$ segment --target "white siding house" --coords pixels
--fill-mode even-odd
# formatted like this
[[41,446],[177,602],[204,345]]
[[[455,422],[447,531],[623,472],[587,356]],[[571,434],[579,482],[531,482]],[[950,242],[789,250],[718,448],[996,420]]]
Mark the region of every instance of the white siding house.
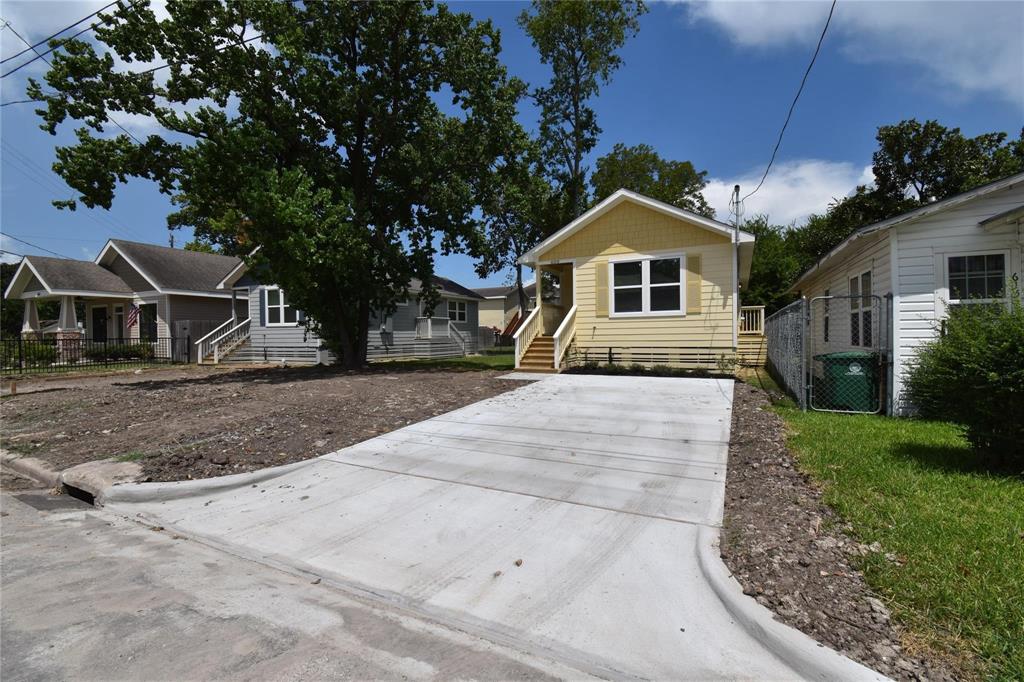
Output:
[[[904,374],[913,363],[920,346],[936,337],[947,314],[947,306],[986,300],[1006,300],[1015,282],[1019,293],[1024,264],[1024,172],[858,230],[799,278],[792,288],[804,297],[856,295],[863,292],[851,291],[851,282],[869,272],[872,294],[891,298],[891,314],[879,322],[886,326],[881,337],[891,349],[891,369],[890,412],[902,415],[913,409],[904,398]],[[851,349],[850,315],[837,315],[829,320],[828,351]],[[820,348],[824,334],[822,314],[818,313],[810,330]]]

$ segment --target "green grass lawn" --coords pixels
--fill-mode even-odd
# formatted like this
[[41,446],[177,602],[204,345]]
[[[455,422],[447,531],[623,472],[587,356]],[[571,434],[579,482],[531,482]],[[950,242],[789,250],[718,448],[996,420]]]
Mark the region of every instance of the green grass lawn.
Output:
[[896,552],[903,565],[890,563],[880,554],[866,556],[861,565],[870,584],[887,599],[896,616],[911,631],[908,644],[926,647],[957,662],[968,677],[1024,680],[1024,479],[984,470],[955,426],[943,423],[878,417],[802,412],[790,407],[777,408],[792,431],[789,441],[803,467],[825,486],[825,500],[851,524],[855,535],[868,544],[877,540],[887,552]]
[[440,359],[395,360],[379,363],[381,367],[455,369],[475,369],[514,370],[514,351],[500,353],[496,352],[478,355]]

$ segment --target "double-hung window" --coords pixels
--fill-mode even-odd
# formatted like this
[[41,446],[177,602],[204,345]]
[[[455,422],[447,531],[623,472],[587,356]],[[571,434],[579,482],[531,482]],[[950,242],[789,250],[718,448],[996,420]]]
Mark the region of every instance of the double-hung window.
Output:
[[871,296],[872,287],[870,270],[857,277],[850,278],[850,342],[852,346],[872,347],[873,343],[872,337],[873,329],[873,300]]
[[684,285],[685,279],[683,270],[684,256],[680,255],[617,261],[611,262],[611,312],[612,316],[682,314],[684,310]]
[[268,287],[266,290],[266,325],[271,326],[296,325],[298,321],[298,313],[296,309],[290,305],[284,291],[278,287]]
[[948,301],[951,306],[969,303],[985,303],[998,302],[1005,298],[1005,285],[1006,273],[1005,266],[1006,256],[1001,253],[948,256],[947,261],[947,273]]
[[467,305],[466,301],[448,300],[448,316],[450,320],[458,322],[467,322]]

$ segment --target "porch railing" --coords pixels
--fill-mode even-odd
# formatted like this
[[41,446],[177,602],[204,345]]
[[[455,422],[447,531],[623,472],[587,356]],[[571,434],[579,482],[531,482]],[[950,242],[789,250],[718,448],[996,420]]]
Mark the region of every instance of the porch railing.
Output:
[[530,345],[540,332],[542,327],[542,317],[540,314],[541,307],[536,307],[530,313],[520,326],[513,336],[515,343],[515,367],[519,369],[522,357],[528,349]]
[[419,339],[426,339],[439,338],[451,336],[449,324],[451,318],[443,317],[416,317],[416,337]]
[[576,330],[576,320],[577,306],[573,305],[567,313],[554,334],[554,369],[559,369],[565,354],[574,338]]
[[196,352],[196,360],[198,364],[202,364],[207,357],[212,355],[212,344],[215,338],[216,338],[235,323],[238,321],[233,318],[230,318],[195,342]]
[[743,306],[740,308],[739,331],[740,334],[749,334],[764,335],[765,306]]
[[225,355],[237,346],[249,338],[251,327],[251,318],[246,319],[214,339],[211,345],[213,360],[214,364],[218,364],[221,357]]

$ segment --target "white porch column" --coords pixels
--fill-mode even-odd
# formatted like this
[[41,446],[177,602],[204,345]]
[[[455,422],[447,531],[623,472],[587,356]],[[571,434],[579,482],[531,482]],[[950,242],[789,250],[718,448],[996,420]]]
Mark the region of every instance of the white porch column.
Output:
[[77,332],[78,328],[75,308],[73,296],[61,296],[60,312],[57,331],[72,331]]
[[231,294],[231,318],[232,322],[236,324],[237,322],[236,302],[237,294],[236,290],[232,287]]
[[26,299],[24,303],[22,334],[24,336],[34,336],[38,338],[41,330],[38,315],[37,304],[35,299]]

